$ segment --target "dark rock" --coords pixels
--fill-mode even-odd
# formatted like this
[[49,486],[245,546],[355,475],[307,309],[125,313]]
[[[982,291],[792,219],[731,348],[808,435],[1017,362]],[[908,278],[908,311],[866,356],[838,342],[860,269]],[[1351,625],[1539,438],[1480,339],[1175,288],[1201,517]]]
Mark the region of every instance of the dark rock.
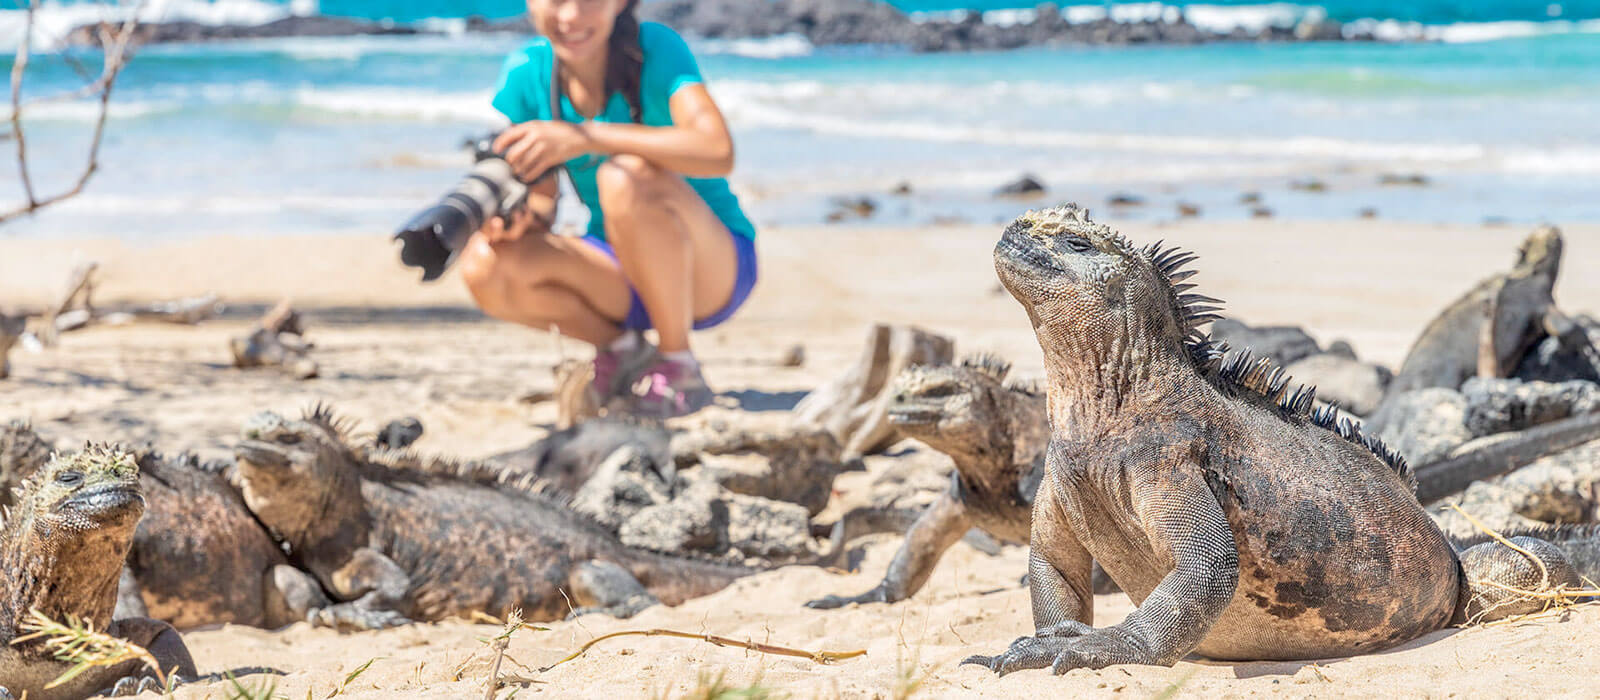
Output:
[[1262,200],[1260,192],[1246,192],[1239,195],[1238,202],[1241,204],[1259,204]]
[[1378,209],[1371,207],[1366,207],[1358,210],[1358,217],[1364,219],[1374,219],[1378,217]]
[[1271,218],[1274,216],[1274,212],[1271,208],[1263,206],[1257,206],[1252,208],[1250,213],[1252,218],[1260,219]]
[[896,196],[910,196],[913,192],[912,186],[909,182],[903,181],[893,187],[890,193]]
[[998,197],[1031,198],[1041,196],[1046,192],[1046,187],[1037,177],[1026,173],[1017,179],[998,188],[994,194]]
[[1347,341],[1340,339],[1332,342],[1324,351],[1328,354],[1335,355],[1352,360],[1359,359],[1357,354],[1352,345]]
[[[403,35],[438,34],[413,27],[359,19],[319,16],[296,16],[256,25],[216,25],[185,21],[141,23],[135,28],[132,42],[136,45],[173,42],[187,42],[232,39],[258,39],[292,37],[321,37],[367,35]],[[69,45],[96,47],[100,46],[100,33],[97,25],[84,25],[75,28],[68,33],[66,40]]]
[[877,208],[876,202],[870,198],[863,196],[839,196],[830,200],[830,210],[825,214],[824,219],[827,223],[839,223],[852,220],[858,220],[870,218],[875,212]]
[[1429,184],[1428,178],[1424,175],[1415,173],[1409,174],[1384,173],[1380,175],[1378,183],[1383,186],[1425,186]]
[[578,490],[571,502],[572,509],[588,515],[607,528],[616,531],[626,522],[647,508],[672,501],[673,485],[665,481],[653,459],[633,446],[625,446],[608,457]]
[[1600,383],[1578,380],[1555,383],[1536,381],[1526,382],[1514,379],[1488,379],[1475,377],[1466,381],[1461,388],[1466,400],[1464,424],[1473,436],[1483,436],[1519,430],[1570,417],[1600,411]]
[[779,362],[779,366],[790,368],[796,368],[804,366],[806,359],[805,345],[795,344],[785,351]]
[[1142,206],[1146,203],[1143,198],[1136,195],[1124,193],[1112,194],[1108,199],[1108,205],[1115,207],[1135,207]]
[[1356,415],[1367,415],[1378,407],[1393,376],[1387,368],[1372,364],[1360,362],[1351,357],[1330,353],[1323,353],[1304,358],[1286,367],[1286,371],[1295,382],[1316,387],[1318,399],[1331,402]]
[[1287,326],[1268,326],[1252,327],[1233,319],[1221,319],[1212,324],[1211,339],[1225,342],[1235,351],[1248,348],[1258,357],[1270,357],[1277,365],[1285,367],[1299,360],[1323,352],[1316,341],[1299,327]]
[[1594,362],[1596,346],[1592,339],[1600,336],[1600,325],[1587,316],[1579,316],[1575,320],[1581,332],[1570,338],[1551,336],[1545,338],[1525,354],[1511,373],[1512,377],[1529,381],[1558,382],[1572,380],[1583,380],[1600,382],[1600,367]]
[[375,442],[379,445],[392,449],[402,449],[412,444],[424,434],[423,426],[419,419],[409,416],[403,418],[392,420],[379,430]]
[[1182,218],[1192,218],[1200,216],[1202,210],[1200,206],[1196,204],[1185,202],[1179,202],[1176,206],[1178,216]]
[[1289,184],[1290,190],[1314,193],[1322,193],[1327,191],[1328,187],[1326,183],[1314,178],[1309,179],[1293,181]]
[[1450,455],[1454,449],[1472,439],[1472,434],[1465,425],[1466,398],[1458,392],[1441,388],[1428,388],[1402,394],[1384,403],[1368,422],[1383,427],[1378,436],[1387,446],[1401,455],[1414,467],[1430,464]]

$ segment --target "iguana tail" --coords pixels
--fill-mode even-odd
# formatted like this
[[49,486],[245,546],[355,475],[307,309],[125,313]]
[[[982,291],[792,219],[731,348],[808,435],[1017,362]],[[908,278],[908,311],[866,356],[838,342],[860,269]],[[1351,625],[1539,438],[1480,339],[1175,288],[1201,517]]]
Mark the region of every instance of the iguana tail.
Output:
[[1465,581],[1455,623],[1472,623],[1540,611],[1567,597],[1563,591],[1600,589],[1600,525],[1553,525],[1524,528],[1498,533],[1503,540],[1487,534],[1452,541],[1459,554]]

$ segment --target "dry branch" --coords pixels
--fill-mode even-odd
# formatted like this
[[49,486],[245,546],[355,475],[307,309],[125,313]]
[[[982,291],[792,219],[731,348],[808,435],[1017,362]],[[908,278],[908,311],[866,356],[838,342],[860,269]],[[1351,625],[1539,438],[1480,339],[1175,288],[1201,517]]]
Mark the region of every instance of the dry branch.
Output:
[[579,657],[601,642],[614,638],[626,636],[664,636],[704,641],[713,645],[737,647],[760,653],[786,656],[807,659],[819,664],[829,664],[865,655],[867,650],[837,651],[811,651],[732,638],[705,633],[691,633],[658,628],[643,630],[628,630],[610,633],[591,640],[566,657],[540,669],[540,673],[547,672],[555,667]]
[[235,368],[248,368],[269,366],[282,368],[298,379],[309,379],[318,375],[318,364],[307,356],[312,345],[302,338],[303,326],[299,315],[285,299],[265,314],[258,324],[248,335],[232,337],[230,345]]
[[864,350],[856,365],[840,376],[810,393],[794,408],[793,419],[797,424],[822,426],[833,433],[844,447],[843,456],[849,458],[881,451],[897,440],[897,432],[886,418],[888,405],[893,397],[889,388],[892,378],[906,367],[914,364],[933,365],[949,364],[953,360],[954,342],[949,338],[914,327],[877,324],[870,329]]
[[[138,3],[120,26],[103,24],[97,28],[102,49],[102,63],[100,75],[83,87],[52,96],[23,100],[22,91],[28,65],[32,56],[32,40],[40,0],[29,0],[26,7],[22,39],[17,48],[10,78],[10,131],[5,135],[6,139],[15,142],[17,163],[26,202],[0,213],[0,223],[34,212],[80,194],[99,167],[98,155],[103,139],[113,85],[129,59],[129,43],[134,36],[143,2]],[[25,108],[41,102],[90,98],[98,98],[98,110],[85,164],[72,186],[60,192],[41,197],[35,189],[28,160],[27,141],[23,123]],[[82,75],[85,71],[73,60],[68,61]]]

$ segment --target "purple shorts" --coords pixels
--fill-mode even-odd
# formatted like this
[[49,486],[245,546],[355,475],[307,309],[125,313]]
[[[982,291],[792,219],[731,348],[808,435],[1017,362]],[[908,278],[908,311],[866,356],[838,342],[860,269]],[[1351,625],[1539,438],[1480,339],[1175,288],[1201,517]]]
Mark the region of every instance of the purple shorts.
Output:
[[[694,330],[702,330],[716,326],[728,320],[748,298],[756,283],[758,276],[757,257],[753,238],[730,231],[735,247],[737,268],[733,292],[726,305],[708,317],[695,321],[692,326]],[[653,328],[653,323],[637,291],[630,288],[632,298],[628,314],[621,324],[625,330],[644,330]],[[613,259],[617,259],[616,253],[607,241],[591,235],[584,235],[582,240]]]

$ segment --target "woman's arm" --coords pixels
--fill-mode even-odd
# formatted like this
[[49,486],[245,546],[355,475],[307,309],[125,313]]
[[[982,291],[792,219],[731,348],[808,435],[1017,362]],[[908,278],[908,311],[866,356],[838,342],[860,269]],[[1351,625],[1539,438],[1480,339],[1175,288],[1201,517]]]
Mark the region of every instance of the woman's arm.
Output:
[[674,125],[662,127],[598,122],[577,123],[536,121],[516,125],[503,132],[494,144],[497,150],[504,149],[507,159],[520,177],[532,177],[573,158],[589,153],[637,155],[660,167],[691,177],[714,177],[728,175],[734,163],[734,147],[724,117],[702,84],[685,85],[672,95],[668,103]]

